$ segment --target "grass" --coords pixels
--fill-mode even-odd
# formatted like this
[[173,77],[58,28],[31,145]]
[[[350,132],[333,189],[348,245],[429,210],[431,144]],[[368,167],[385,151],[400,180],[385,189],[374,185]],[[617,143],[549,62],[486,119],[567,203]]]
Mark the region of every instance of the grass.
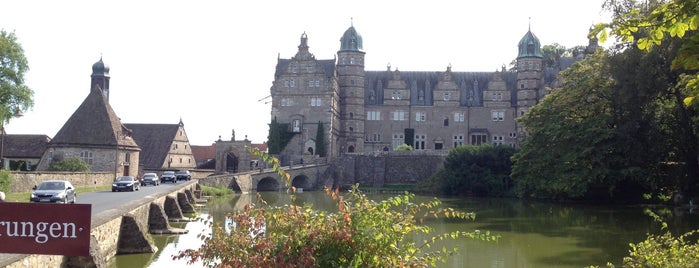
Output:
[[[15,192],[13,193],[6,193],[6,197],[5,201],[8,202],[29,202],[30,192]],[[83,193],[100,191],[111,190],[111,185],[104,185],[106,186],[88,187],[81,187],[77,188],[77,192],[78,194]]]
[[231,194],[235,193],[234,192],[234,191],[228,188],[222,188],[206,186],[201,186],[202,190],[202,195],[207,196],[223,196]]

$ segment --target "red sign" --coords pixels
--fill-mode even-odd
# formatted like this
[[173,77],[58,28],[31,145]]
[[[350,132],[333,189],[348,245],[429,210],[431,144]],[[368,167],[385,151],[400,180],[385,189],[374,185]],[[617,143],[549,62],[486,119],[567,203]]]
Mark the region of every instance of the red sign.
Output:
[[91,204],[56,204],[0,202],[0,253],[42,254],[51,255],[78,256],[89,256],[91,221]]

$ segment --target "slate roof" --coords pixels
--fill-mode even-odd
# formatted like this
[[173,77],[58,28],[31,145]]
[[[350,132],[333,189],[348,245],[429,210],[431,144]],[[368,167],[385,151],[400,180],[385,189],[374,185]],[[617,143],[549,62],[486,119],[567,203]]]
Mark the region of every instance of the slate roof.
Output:
[[133,131],[133,138],[141,147],[141,152],[139,155],[139,163],[147,169],[157,169],[161,168],[167,156],[173,141],[178,132],[180,125],[178,124],[125,124],[125,126]]
[[3,138],[3,157],[8,158],[41,158],[51,140],[47,135],[38,135],[16,134],[6,134]]
[[83,102],[71,116],[50,142],[49,146],[58,147],[113,147],[117,145],[125,147],[139,147],[134,140],[130,138],[132,132],[121,123],[120,119],[115,113],[103,94],[101,89],[98,86],[93,88]]

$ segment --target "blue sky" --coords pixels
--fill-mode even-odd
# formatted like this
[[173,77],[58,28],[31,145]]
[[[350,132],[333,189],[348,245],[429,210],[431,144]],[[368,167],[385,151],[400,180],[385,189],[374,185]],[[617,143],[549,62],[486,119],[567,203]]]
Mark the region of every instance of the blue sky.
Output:
[[516,56],[518,42],[530,26],[543,45],[557,43],[567,47],[587,44],[586,35],[591,24],[609,20],[601,8],[603,0],[570,0],[414,1],[238,1],[87,1],[3,0],[0,28],[16,33],[31,66],[24,82],[34,90],[35,108],[4,126],[8,134],[44,134],[53,137],[88,94],[92,64],[102,58],[111,68],[110,103],[123,123],[151,123],[174,124],[183,120],[191,145],[209,145],[220,137],[230,139],[231,130],[235,129],[238,140],[246,136],[255,143],[266,141],[271,105],[259,100],[268,97],[277,59],[294,57],[302,32],[308,34],[310,50],[318,59],[334,59],[343,32],[352,24],[363,37],[366,70],[385,70],[387,65],[406,71],[441,71],[451,64],[453,71],[494,71],[504,64],[508,65]]

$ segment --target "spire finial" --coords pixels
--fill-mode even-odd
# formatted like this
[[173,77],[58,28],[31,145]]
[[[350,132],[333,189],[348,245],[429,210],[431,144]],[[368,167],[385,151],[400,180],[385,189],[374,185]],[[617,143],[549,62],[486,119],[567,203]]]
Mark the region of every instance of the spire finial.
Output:
[[351,19],[351,25],[353,28],[353,17],[349,18]]
[[528,27],[528,31],[531,31],[531,17],[529,17]]

